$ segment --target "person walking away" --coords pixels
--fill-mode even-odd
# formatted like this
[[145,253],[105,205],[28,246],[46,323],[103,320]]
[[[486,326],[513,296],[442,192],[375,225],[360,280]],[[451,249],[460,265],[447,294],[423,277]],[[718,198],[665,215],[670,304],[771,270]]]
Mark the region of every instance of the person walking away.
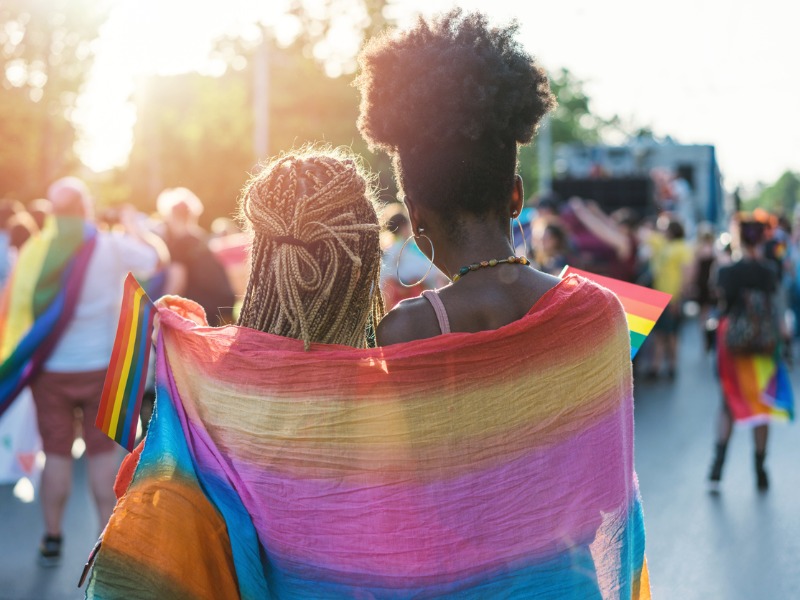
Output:
[[718,420],[715,453],[708,478],[710,491],[718,493],[727,450],[734,423],[746,424],[753,428],[754,460],[757,490],[762,491],[769,489],[769,480],[765,465],[770,420],[789,420],[793,418],[793,395],[790,382],[780,352],[779,322],[775,304],[775,295],[779,284],[777,271],[774,265],[762,255],[765,238],[765,225],[759,221],[744,219],[738,224],[741,258],[731,265],[719,268],[718,283],[722,317],[718,328],[717,351],[717,364],[723,400]]
[[676,375],[678,347],[678,334],[682,318],[682,307],[692,278],[691,269],[694,263],[694,258],[691,246],[686,242],[683,225],[672,217],[662,217],[658,226],[659,230],[650,235],[648,240],[651,250],[651,268],[653,279],[653,288],[671,295],[672,299],[653,328],[653,354],[647,377],[651,379],[657,378],[664,368],[669,379],[673,379]]
[[[41,495],[45,532],[39,551],[39,561],[42,566],[55,566],[60,560],[63,540],[61,526],[72,483],[73,461],[71,449],[76,436],[76,424],[85,443],[88,460],[88,478],[100,523],[106,522],[114,507],[113,483],[120,457],[114,442],[94,426],[118,320],[123,280],[129,270],[144,278],[154,272],[159,262],[159,255],[154,245],[159,243],[152,235],[149,244],[129,219],[127,236],[97,231],[92,222],[93,204],[87,187],[80,179],[69,177],[54,181],[47,194],[54,211],[47,225],[52,247],[64,246],[68,242],[65,238],[90,232],[94,245],[87,262],[71,317],[46,360],[41,371],[31,384],[46,459],[41,480]],[[22,249],[16,274],[22,277],[35,273],[36,245]]]
[[234,293],[226,271],[210,249],[206,232],[198,226],[198,219],[204,209],[202,202],[191,190],[181,187],[163,190],[157,200],[157,210],[164,220],[165,227],[164,236],[170,258],[165,287],[165,294],[179,295],[194,300],[204,308],[210,325],[217,326],[233,322]]

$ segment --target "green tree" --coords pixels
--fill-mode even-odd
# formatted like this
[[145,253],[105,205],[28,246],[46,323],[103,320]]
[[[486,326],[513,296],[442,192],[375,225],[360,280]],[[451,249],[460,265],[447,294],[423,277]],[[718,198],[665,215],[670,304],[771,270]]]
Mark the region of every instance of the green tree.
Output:
[[792,214],[795,208],[800,202],[800,173],[789,171],[785,171],[776,182],[762,189],[758,195],[745,201],[743,206],[747,210],[752,210],[759,207],[772,212],[776,212],[786,214]]
[[0,5],[0,76],[2,87],[0,102],[0,129],[3,141],[0,151],[0,195],[15,195],[23,199],[42,194],[51,180],[78,164],[73,149],[75,133],[71,117],[79,93],[92,65],[92,44],[107,13],[103,3],[95,0],[4,0]]
[[[191,188],[206,204],[205,223],[218,216],[227,216],[233,212],[240,189],[257,164],[270,157],[254,155],[253,53],[256,49],[235,38],[220,41],[215,52],[231,66],[222,77],[212,77],[190,74],[171,77],[152,77],[145,82],[136,98],[138,116],[129,168],[121,176],[128,196],[144,210],[153,210],[155,197],[163,188],[180,185]],[[382,181],[382,187],[390,189],[389,159],[368,155],[356,127],[358,95],[347,77],[327,77],[318,62],[306,56],[298,45],[280,49],[268,38],[269,100],[269,154],[273,156],[310,142],[324,142],[335,146],[344,145],[365,156],[373,171],[385,173],[388,181]]]
[[165,188],[181,186],[191,188],[206,204],[205,217],[209,219],[232,212],[237,194],[253,165],[252,144],[252,113],[248,105],[248,92],[235,72],[217,78],[191,73],[168,77],[151,77],[139,82],[136,100],[138,115],[129,165],[123,177],[127,184],[130,201],[146,211],[154,209],[156,195]]
[[[574,143],[594,144],[600,142],[605,132],[618,126],[620,120],[615,116],[609,119],[603,119],[592,112],[590,98],[584,88],[585,83],[565,67],[550,75],[551,89],[558,101],[558,105],[549,118],[550,133],[553,147],[559,144]],[[533,142],[523,147],[520,153],[520,168],[523,179],[524,188],[529,196],[535,194],[539,185],[537,141],[535,137]]]

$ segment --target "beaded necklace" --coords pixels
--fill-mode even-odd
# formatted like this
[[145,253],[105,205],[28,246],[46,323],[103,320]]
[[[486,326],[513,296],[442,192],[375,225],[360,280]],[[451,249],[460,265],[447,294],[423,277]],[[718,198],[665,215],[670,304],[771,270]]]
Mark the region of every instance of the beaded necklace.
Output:
[[524,256],[510,256],[505,259],[494,259],[471,264],[460,268],[458,273],[451,277],[452,282],[454,283],[467,274],[472,271],[476,271],[481,268],[492,267],[505,263],[510,264],[530,265],[530,261]]

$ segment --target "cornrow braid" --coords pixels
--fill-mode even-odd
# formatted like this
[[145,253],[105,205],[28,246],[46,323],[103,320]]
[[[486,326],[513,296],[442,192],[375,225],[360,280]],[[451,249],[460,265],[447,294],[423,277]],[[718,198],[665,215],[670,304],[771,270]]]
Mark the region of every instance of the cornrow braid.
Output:
[[303,340],[306,351],[315,342],[365,347],[372,329],[383,316],[384,308],[379,286],[381,258],[376,196],[373,180],[348,150],[311,146],[284,155],[270,163],[246,183],[239,200],[239,218],[253,234],[251,250],[251,273],[239,318],[238,325]]

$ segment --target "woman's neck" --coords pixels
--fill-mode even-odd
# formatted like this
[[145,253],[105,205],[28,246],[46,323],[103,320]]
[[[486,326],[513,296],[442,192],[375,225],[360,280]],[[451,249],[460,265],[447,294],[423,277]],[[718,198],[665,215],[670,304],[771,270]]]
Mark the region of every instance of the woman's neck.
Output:
[[438,268],[450,276],[458,272],[461,267],[493,259],[503,259],[515,254],[513,246],[507,233],[502,232],[499,227],[491,227],[490,223],[474,221],[460,225],[457,235],[449,236],[440,235],[435,242],[436,264]]

